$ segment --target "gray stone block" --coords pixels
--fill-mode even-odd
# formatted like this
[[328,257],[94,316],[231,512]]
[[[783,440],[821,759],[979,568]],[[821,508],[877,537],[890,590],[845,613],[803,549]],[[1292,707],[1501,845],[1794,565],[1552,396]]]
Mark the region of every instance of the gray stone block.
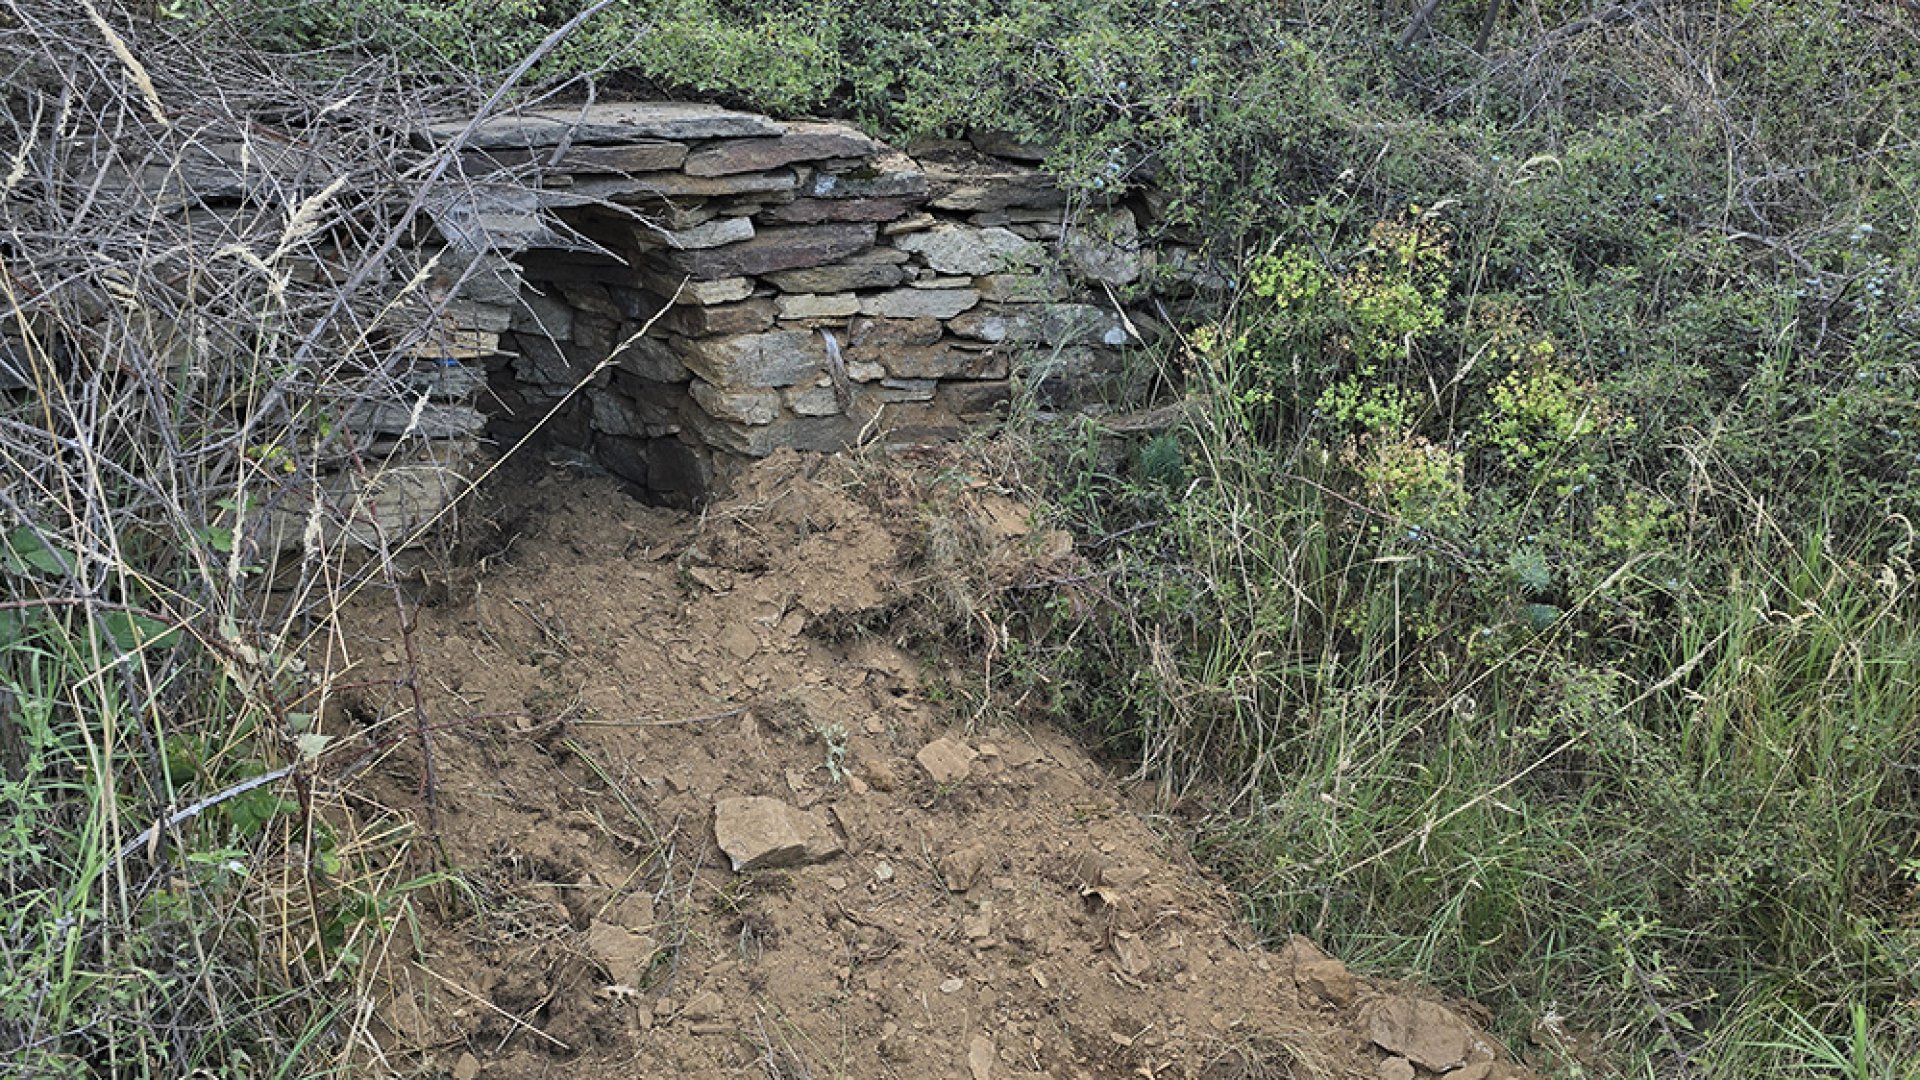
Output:
[[688,386],[692,397],[707,414],[719,420],[751,426],[761,426],[773,423],[781,414],[781,394],[774,390],[752,389],[724,389],[700,379],[695,379]]
[[785,387],[803,382],[823,373],[827,358],[824,344],[817,334],[804,330],[778,330],[762,333],[701,340],[682,340],[677,349],[687,367],[702,378],[720,387],[736,389]]
[[928,266],[943,273],[967,275],[993,274],[1036,265],[1044,258],[1044,248],[1003,228],[975,228],[968,226],[944,225],[926,231],[899,236],[893,243],[899,249],[919,254]]
[[979,293],[972,289],[914,289],[908,288],[862,297],[861,314],[890,319],[912,319],[923,318],[950,319],[975,306],[979,300]]
[[751,239],[712,250],[672,252],[667,258],[667,264],[702,281],[822,266],[871,248],[877,232],[872,223],[837,223],[824,225],[771,227],[760,231]]

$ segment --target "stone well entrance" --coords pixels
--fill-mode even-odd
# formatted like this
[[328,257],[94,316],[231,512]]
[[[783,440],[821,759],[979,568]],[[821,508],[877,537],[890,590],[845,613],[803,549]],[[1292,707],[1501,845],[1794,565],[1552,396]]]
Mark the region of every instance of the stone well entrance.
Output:
[[440,364],[483,368],[487,385],[471,399],[497,442],[530,434],[578,450],[663,502],[694,503],[739,460],[786,448],[832,450],[883,432],[897,439],[944,439],[993,414],[1009,397],[1015,363],[1028,363],[1030,379],[1055,394],[1077,393],[1120,370],[1124,351],[1152,321],[1119,301],[1155,259],[1140,247],[1137,211],[1125,203],[1079,208],[1036,166],[1037,154],[1004,140],[934,143],[903,154],[841,124],[787,122],[700,104],[642,103],[554,109],[428,129],[430,149],[456,148],[466,183],[432,208],[433,298],[445,308],[444,331],[428,350]]

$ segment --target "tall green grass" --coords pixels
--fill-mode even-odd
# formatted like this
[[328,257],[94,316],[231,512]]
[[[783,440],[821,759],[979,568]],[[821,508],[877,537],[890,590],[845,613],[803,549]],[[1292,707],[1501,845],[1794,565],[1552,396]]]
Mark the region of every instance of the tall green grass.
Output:
[[[1617,550],[1591,567],[1550,567],[1583,583],[1537,596],[1507,555],[1536,542],[1546,520],[1574,513],[1567,498],[1486,475],[1475,521],[1413,522],[1391,496],[1357,477],[1325,420],[1307,420],[1278,438],[1270,408],[1245,390],[1268,377],[1238,351],[1215,351],[1197,420],[1136,451],[1127,470],[1101,470],[1101,455],[1055,452],[1056,509],[1090,544],[1094,582],[1036,612],[1028,670],[1045,673],[1053,712],[1080,717],[1172,790],[1205,792],[1218,809],[1200,831],[1200,846],[1239,881],[1255,919],[1274,933],[1306,932],[1365,970],[1422,976],[1496,1005],[1507,1034],[1570,1070],[1612,1066],[1672,1076],[1920,1076],[1920,585],[1911,562],[1911,526],[1896,512],[1862,533],[1772,519],[1739,474],[1696,474],[1696,524]],[[1543,503],[1544,514],[1509,514],[1500,499]]]

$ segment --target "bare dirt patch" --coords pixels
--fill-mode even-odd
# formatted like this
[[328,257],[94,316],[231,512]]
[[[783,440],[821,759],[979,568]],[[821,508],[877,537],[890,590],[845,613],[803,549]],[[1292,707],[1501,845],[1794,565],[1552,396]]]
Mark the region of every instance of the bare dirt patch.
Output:
[[416,671],[433,735],[440,844],[461,885],[433,889],[383,960],[385,994],[365,1021],[389,1070],[408,1075],[503,1078],[722,1075],[890,1077],[1145,1076],[1270,1077],[1521,1076],[1493,1041],[1436,996],[1358,978],[1300,938],[1270,953],[1236,921],[1230,897],[1185,857],[1172,830],[1062,732],[961,716],[942,678],[888,635],[920,608],[966,620],[966,597],[942,596],[938,563],[962,555],[985,583],[1057,571],[1072,548],[954,462],[925,464],[910,482],[897,471],[782,454],[747,473],[731,496],[698,517],[640,506],[607,480],[549,471],[497,485],[498,549],[466,566],[425,576],[409,647],[390,599],[363,600],[346,613],[329,662],[360,697],[329,717],[333,733],[389,747],[365,785],[377,803],[418,809],[421,766],[406,680]]

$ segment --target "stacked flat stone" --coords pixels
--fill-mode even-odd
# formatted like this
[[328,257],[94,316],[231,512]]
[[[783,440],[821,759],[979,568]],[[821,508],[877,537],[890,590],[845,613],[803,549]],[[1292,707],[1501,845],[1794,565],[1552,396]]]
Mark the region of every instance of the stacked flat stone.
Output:
[[589,384],[549,424],[552,435],[588,450],[614,472],[665,493],[697,497],[734,456],[844,447],[869,427],[922,437],[952,435],[1007,400],[1011,357],[1024,350],[1067,377],[1115,371],[1134,325],[1113,299],[1145,270],[1137,220],[1126,206],[1106,206],[1070,219],[1067,196],[1036,166],[1032,150],[1007,142],[929,143],[901,153],[839,123],[787,122],[696,103],[626,103],[530,112],[428,129],[424,140],[437,149],[457,145],[467,181],[461,199],[432,208],[446,248],[438,257],[439,288],[453,291],[446,341],[461,360],[494,350],[492,388],[504,408],[499,430],[510,435],[545,416],[583,380]]

